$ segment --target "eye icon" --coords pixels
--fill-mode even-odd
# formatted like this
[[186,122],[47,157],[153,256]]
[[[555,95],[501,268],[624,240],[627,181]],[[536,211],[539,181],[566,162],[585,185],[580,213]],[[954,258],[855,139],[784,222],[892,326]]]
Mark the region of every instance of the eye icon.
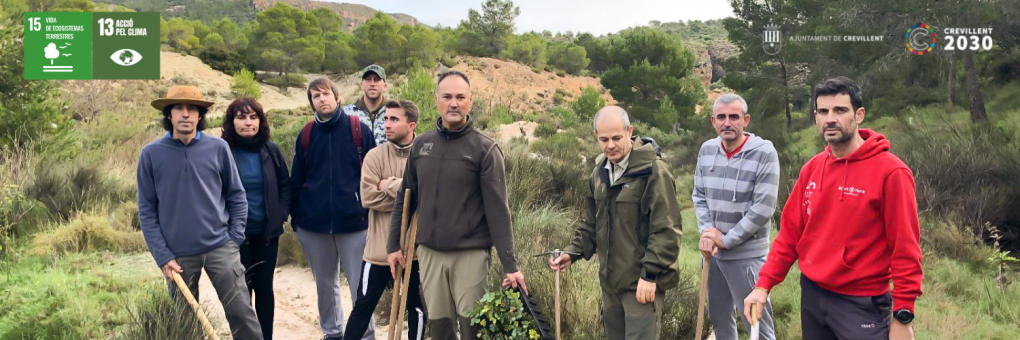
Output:
[[133,65],[137,63],[142,59],[142,55],[136,51],[129,49],[122,49],[115,52],[111,55],[111,59],[116,63],[123,66],[129,66]]

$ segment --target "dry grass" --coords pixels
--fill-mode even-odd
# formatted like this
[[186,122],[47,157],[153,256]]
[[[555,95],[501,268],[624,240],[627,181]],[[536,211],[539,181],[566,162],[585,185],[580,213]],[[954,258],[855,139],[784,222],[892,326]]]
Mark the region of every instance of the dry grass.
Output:
[[106,217],[86,213],[79,215],[70,222],[53,229],[35,235],[30,253],[36,255],[64,254],[70,252],[80,252],[105,250],[121,252],[136,252],[145,251],[147,248],[141,233],[133,228],[127,223],[117,223]]

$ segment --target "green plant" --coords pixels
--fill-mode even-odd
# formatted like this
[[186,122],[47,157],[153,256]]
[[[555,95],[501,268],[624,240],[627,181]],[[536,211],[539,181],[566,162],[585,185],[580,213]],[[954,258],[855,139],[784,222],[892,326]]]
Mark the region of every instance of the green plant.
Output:
[[495,292],[490,292],[484,295],[475,309],[469,312],[472,326],[477,325],[482,327],[478,334],[479,338],[485,340],[531,340],[540,338],[531,321],[528,320],[519,293],[512,290],[500,290]]
[[564,100],[564,95],[560,93],[556,92],[553,97],[553,101],[554,105],[558,105],[556,106],[563,104]]
[[261,98],[261,88],[257,81],[255,80],[254,73],[246,69],[242,69],[233,76],[231,87],[231,92],[235,98],[249,97],[257,100]]
[[32,206],[25,203],[26,199],[20,191],[18,186],[13,184],[7,184],[0,188],[0,255],[6,251],[9,240],[13,236],[14,226],[18,224],[31,210]]
[[435,122],[439,117],[439,111],[435,104],[436,86],[432,73],[427,68],[413,68],[407,72],[407,82],[394,90],[393,93],[394,98],[404,99],[414,102],[419,107],[419,117],[416,132],[420,134],[431,130],[435,128]]
[[554,73],[559,77],[562,77],[560,78],[566,77],[566,72],[562,70],[558,70]]
[[41,161],[37,164],[33,179],[28,184],[25,189],[28,196],[41,202],[53,213],[63,219],[70,219],[74,213],[92,208],[104,203],[115,204],[132,198],[136,194],[134,188],[121,183],[119,178],[107,174],[96,164],[87,160],[73,162],[69,164],[55,164],[45,161]]
[[117,339],[175,340],[202,339],[206,337],[195,313],[184,301],[183,296],[173,300],[166,292],[165,285],[160,281],[156,283],[146,283],[146,294],[127,308],[130,318],[126,331],[118,336]]
[[569,104],[569,108],[574,111],[581,122],[590,122],[596,112],[607,104],[606,102],[596,88],[588,86],[582,89],[581,95],[575,98],[575,100]]
[[[0,147],[18,144],[22,146],[30,141],[51,131],[52,124],[59,124],[63,119],[63,105],[60,101],[61,95],[54,86],[54,82],[45,80],[24,80],[24,44],[20,42],[24,32],[20,18],[11,18],[10,24],[0,25],[0,45],[0,104]],[[7,22],[5,18],[0,18],[0,22]]]
[[1020,262],[1020,259],[1010,256],[1010,252],[1006,251],[996,251],[994,255],[988,259],[998,268],[998,276],[1000,281],[1005,281],[1005,276],[1006,270],[1009,264]]
[[563,129],[572,129],[577,125],[578,121],[578,117],[572,110],[565,108],[557,106],[550,109],[547,113],[551,116],[559,120],[560,124]]
[[556,126],[551,123],[546,122],[546,123],[539,124],[536,128],[534,133],[536,137],[543,138],[555,135],[557,132]]

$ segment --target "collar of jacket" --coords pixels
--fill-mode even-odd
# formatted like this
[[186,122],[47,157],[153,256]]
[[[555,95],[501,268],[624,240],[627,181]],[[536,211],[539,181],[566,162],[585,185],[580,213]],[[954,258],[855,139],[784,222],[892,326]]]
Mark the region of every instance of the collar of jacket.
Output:
[[387,101],[384,95],[380,95],[380,106],[373,112],[368,109],[364,99],[364,94],[353,104],[361,110],[369,114],[377,119],[379,114],[385,106]]
[[339,102],[333,114],[328,120],[322,120],[320,115],[317,111],[314,114],[316,124],[322,128],[328,130],[330,130],[340,125],[341,118],[346,120],[346,114]]
[[439,117],[436,122],[437,130],[444,136],[448,138],[458,138],[465,135],[472,130],[473,126],[473,122],[469,114],[467,117],[467,122],[461,129],[457,130],[450,130],[445,127],[442,123],[442,117]]
[[408,158],[413,145],[413,141],[416,136],[412,136],[412,142],[404,146],[397,145],[397,144],[392,142],[391,140],[384,144],[387,145],[400,157],[404,158]]
[[[641,138],[637,136],[633,136],[634,145],[630,153],[628,168],[621,178],[615,182],[612,186],[619,186],[633,181],[639,178],[649,176],[652,172],[652,163],[662,157],[657,152],[658,146],[652,139],[647,137]],[[596,163],[598,174],[602,181],[609,187],[610,182],[608,169],[605,168],[605,164],[608,160],[603,153],[596,158]]]

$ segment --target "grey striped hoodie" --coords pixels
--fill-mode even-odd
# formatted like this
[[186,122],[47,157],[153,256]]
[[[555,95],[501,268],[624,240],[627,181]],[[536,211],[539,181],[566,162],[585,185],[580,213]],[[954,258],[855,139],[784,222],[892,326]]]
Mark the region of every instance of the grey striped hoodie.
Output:
[[741,259],[765,256],[769,252],[771,218],[776,208],[780,169],[777,152],[771,142],[749,133],[745,133],[748,139],[742,149],[728,160],[720,137],[704,142],[699,152],[692,195],[700,233],[713,226],[723,232],[723,243],[726,249],[720,249],[717,259],[724,260]]

